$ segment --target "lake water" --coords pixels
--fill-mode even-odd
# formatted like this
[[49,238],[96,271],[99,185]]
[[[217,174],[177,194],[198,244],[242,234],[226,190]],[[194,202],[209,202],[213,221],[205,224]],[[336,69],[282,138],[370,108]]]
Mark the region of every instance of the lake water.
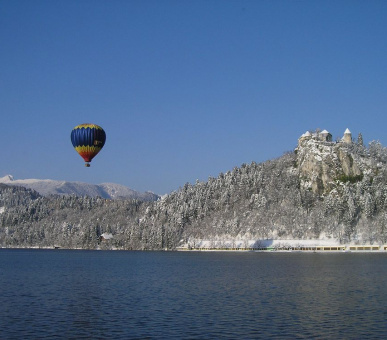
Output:
[[387,335],[387,253],[341,253],[329,254],[230,252],[149,252],[53,250],[16,250],[0,249],[0,339],[54,339],[271,339],[384,339]]

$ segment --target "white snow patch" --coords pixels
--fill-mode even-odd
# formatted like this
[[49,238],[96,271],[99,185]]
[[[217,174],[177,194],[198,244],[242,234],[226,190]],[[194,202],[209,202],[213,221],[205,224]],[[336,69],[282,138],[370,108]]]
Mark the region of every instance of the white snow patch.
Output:
[[112,239],[113,237],[114,236],[110,233],[105,233],[101,234],[101,237],[106,240]]
[[5,207],[0,207],[0,214],[4,213],[5,211]]

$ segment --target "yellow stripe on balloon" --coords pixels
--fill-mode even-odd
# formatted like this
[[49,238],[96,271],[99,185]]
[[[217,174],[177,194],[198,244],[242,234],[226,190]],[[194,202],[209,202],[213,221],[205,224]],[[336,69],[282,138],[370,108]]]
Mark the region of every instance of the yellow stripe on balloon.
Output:
[[96,152],[98,153],[101,149],[100,147],[92,146],[87,146],[81,145],[83,146],[79,146],[75,147],[75,150],[79,153],[85,153]]
[[94,124],[90,124],[86,123],[87,124],[81,124],[75,127],[74,129],[89,128],[94,128],[100,130],[104,130],[99,126]]

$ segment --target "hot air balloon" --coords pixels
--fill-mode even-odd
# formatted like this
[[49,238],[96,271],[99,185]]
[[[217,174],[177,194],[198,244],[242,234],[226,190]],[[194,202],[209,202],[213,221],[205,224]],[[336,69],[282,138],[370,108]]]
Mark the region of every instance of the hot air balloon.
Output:
[[90,167],[90,163],[93,158],[98,154],[103,147],[105,143],[106,139],[106,135],[104,130],[100,126],[93,124],[80,124],[73,129],[71,133],[71,141],[75,149],[84,160],[86,167]]

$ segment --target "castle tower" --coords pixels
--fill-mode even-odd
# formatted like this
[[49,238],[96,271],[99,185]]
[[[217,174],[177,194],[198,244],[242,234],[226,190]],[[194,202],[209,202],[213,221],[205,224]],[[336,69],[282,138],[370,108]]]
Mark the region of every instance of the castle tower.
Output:
[[352,143],[352,135],[349,129],[347,128],[344,133],[344,135],[342,139],[343,141],[344,142],[348,144]]
[[331,142],[332,142],[332,135],[326,130],[322,130],[324,131],[320,132],[320,138],[322,141]]
[[298,141],[298,145],[300,145],[303,141],[311,138],[312,136],[310,132],[308,131],[305,133],[300,137],[299,137]]

